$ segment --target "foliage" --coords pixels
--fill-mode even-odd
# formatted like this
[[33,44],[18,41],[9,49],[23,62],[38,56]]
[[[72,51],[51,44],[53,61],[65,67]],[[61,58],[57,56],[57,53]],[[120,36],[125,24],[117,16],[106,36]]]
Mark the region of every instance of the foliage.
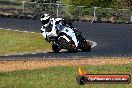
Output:
[[73,0],[60,0],[62,4],[67,5],[71,5],[72,1]]
[[94,7],[104,7],[102,8],[109,7],[111,5],[112,1],[113,0],[72,0],[72,4],[77,6],[80,5],[78,6],[82,5],[81,6]]
[[32,0],[32,2],[43,3],[56,3],[57,0]]
[[77,6],[83,6],[92,7],[96,7],[109,8],[110,7],[115,8],[119,8],[130,7],[132,10],[132,0],[61,0],[62,3],[67,4],[71,4]]
[[[31,15],[33,15],[39,17],[44,13],[49,13],[53,16],[55,16],[56,12],[57,5],[53,4],[55,3],[59,0],[32,0],[32,4],[31,2],[25,4],[27,5],[25,6],[27,10],[28,9],[30,11]],[[46,5],[46,3],[47,3],[47,4]],[[50,4],[49,5],[49,3],[50,3]]]
[[[62,17],[67,17],[63,15],[66,15],[72,17],[77,17],[78,19],[78,17],[87,15],[88,16],[94,16],[94,9],[95,11],[94,7],[98,7],[100,8],[96,9],[96,16],[99,17],[107,17],[107,18],[112,16],[115,15],[118,17],[119,17],[122,19],[125,19],[121,17],[126,16],[121,14],[123,11],[116,10],[119,9],[125,9],[129,7],[130,9],[132,2],[131,4],[131,0],[127,2],[127,0],[46,0],[48,1],[43,0],[35,0],[35,3],[34,3],[30,5],[30,2],[27,6],[30,12],[31,10],[32,12],[32,14],[36,16],[40,16],[42,14],[46,12],[46,13],[50,13],[53,16],[55,16],[56,12],[57,6],[53,4],[47,5],[49,4],[44,4],[43,2],[45,1],[45,3],[50,3],[54,2],[53,3],[57,1],[62,1],[60,2],[66,6],[61,6],[59,9],[59,13],[61,16]],[[113,9],[108,9],[109,8],[115,8]],[[72,6],[67,6],[69,5],[74,5]],[[103,8],[107,8],[107,9],[103,9]],[[129,14],[125,15],[128,16]],[[83,6],[85,7],[80,7]],[[127,18],[128,20],[128,17]]]
[[126,6],[132,10],[132,0],[122,0],[123,5]]

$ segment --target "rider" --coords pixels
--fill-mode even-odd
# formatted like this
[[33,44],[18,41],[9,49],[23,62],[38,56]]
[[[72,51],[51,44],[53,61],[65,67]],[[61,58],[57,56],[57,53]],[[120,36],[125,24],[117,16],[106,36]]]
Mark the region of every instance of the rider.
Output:
[[55,23],[55,19],[50,17],[50,15],[48,14],[43,14],[45,15],[41,16],[41,20],[40,18],[42,25],[43,23],[42,29],[41,27],[41,32],[43,36],[44,36],[46,41],[49,42],[50,42],[50,37],[53,36],[57,36],[56,30],[55,25],[56,27]]
[[[50,38],[51,37],[55,36],[56,37],[58,32],[61,30],[61,27],[66,26],[70,27],[70,28],[74,30],[72,31],[74,31],[76,35],[81,35],[81,33],[73,27],[71,22],[67,23],[69,22],[65,22],[67,21],[61,18],[58,18],[54,19],[56,18],[51,18],[49,14],[43,14],[45,15],[41,16],[41,20],[40,18],[42,25],[43,23],[42,29],[41,27],[41,32],[43,36],[44,36],[46,41],[49,42],[51,41]],[[58,26],[60,27],[57,27]]]

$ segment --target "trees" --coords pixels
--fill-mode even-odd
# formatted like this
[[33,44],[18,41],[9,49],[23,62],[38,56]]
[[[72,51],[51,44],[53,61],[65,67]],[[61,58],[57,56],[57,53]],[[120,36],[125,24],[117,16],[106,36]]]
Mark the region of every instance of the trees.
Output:
[[[57,10],[57,5],[55,5],[56,1],[61,1],[64,6],[62,5],[60,5],[59,12],[61,15],[67,14],[66,15],[73,17],[71,16],[75,17],[73,16],[79,17],[88,15],[93,16],[94,14],[94,10],[96,9],[92,7],[102,7],[97,9],[96,10],[96,14],[97,16],[100,15],[104,17],[115,14],[119,15],[118,14],[118,12],[120,16],[121,13],[127,12],[125,13],[131,12],[127,10],[122,10],[122,12],[117,9],[125,9],[125,7],[128,8],[128,7],[132,9],[132,0],[31,0],[34,1],[37,3],[32,3],[32,5],[29,5],[28,8],[30,8],[32,12],[38,16],[39,14],[46,13],[52,13],[50,14],[55,15]],[[46,3],[54,3],[52,4],[44,4]],[[110,9],[113,8],[115,9]],[[72,5],[74,6],[71,6]],[[105,9],[102,9],[103,8]]]
[[124,0],[121,2],[123,2],[125,6],[126,6],[130,9],[131,13],[131,23],[132,21],[132,0]]
[[[57,0],[32,0],[30,1],[35,3],[29,3],[31,2],[27,3],[26,3],[25,7],[29,10],[30,14],[36,16],[40,16],[44,13],[50,13],[54,15],[56,12],[55,13],[56,7],[57,6],[53,4],[57,2],[55,1],[59,1]],[[51,4],[46,4],[46,3],[50,3]]]
[[61,4],[67,5],[71,5],[72,3],[71,4],[72,0],[59,0],[63,3]]
[[48,3],[56,3],[56,1],[60,1],[64,4],[68,5],[83,6],[92,7],[96,7],[109,8],[109,7],[120,8],[128,7],[132,9],[132,0],[31,0],[32,2],[36,1],[38,3],[45,3],[43,2]]
[[35,2],[35,1],[39,3],[56,3],[57,0],[31,0],[31,2]]
[[94,6],[99,7],[104,7],[102,8],[110,7],[111,4],[113,0],[71,0],[72,4],[74,5],[78,5],[92,7],[96,7]]
[[122,0],[123,5],[126,7],[130,8],[132,11],[132,0]]
[[[71,4],[75,6],[69,8],[71,9],[69,10],[71,14],[77,16],[90,15],[94,15],[94,13],[93,13],[95,9],[92,7],[98,7],[107,8],[111,7],[111,5],[113,1],[114,0],[71,0],[72,1],[68,4]],[[98,10],[98,12],[101,12],[99,13],[104,14],[104,17],[106,15],[105,12]],[[65,0],[65,1],[69,1],[70,0]],[[85,6],[87,7],[82,7]],[[81,7],[78,7],[79,6]]]

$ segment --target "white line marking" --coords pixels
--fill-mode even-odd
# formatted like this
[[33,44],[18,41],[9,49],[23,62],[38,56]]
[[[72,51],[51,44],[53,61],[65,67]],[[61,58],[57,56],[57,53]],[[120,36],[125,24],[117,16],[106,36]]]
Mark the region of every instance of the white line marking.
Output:
[[18,32],[20,31],[18,30],[13,30]]
[[37,32],[31,32],[29,33],[33,33],[33,34]]
[[10,56],[8,55],[3,55],[6,56]]
[[33,54],[38,54],[36,53],[30,53]]
[[5,29],[8,30],[12,30],[10,29]]
[[27,31],[22,31],[25,32],[29,32]]
[[22,31],[10,29],[0,28],[1,29],[6,30],[10,30],[18,32],[22,32],[31,33],[41,34],[42,33],[32,32],[26,31]]
[[17,54],[20,55],[25,55],[23,54]]

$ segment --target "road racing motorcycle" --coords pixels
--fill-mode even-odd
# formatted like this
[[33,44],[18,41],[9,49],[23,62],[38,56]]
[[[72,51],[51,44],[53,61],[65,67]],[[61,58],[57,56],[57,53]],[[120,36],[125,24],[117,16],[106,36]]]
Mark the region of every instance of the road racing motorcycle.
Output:
[[57,26],[56,24],[56,28],[57,28],[60,30],[55,32],[57,32],[57,36],[49,36],[50,39],[52,43],[52,50],[56,53],[57,53],[62,49],[66,49],[70,52],[77,52],[79,49],[85,52],[89,52],[91,50],[91,46],[89,41],[87,41],[85,37],[82,36],[82,32],[81,34],[77,32],[75,32],[76,28],[72,28],[69,26],[68,25],[66,26],[58,24]]

